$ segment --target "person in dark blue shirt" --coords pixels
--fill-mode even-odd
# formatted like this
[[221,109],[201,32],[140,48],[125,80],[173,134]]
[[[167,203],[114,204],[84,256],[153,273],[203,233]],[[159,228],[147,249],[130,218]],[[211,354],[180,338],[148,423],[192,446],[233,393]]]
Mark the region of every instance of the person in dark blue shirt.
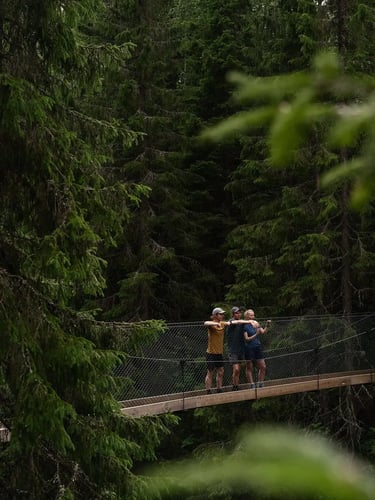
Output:
[[232,379],[233,385],[232,390],[238,390],[239,386],[241,363],[244,359],[244,351],[245,347],[244,334],[244,328],[246,324],[250,324],[250,320],[242,320],[241,318],[242,310],[238,307],[231,307],[232,318],[228,322],[226,333],[226,337],[229,355],[229,360],[232,365]]
[[272,320],[267,320],[266,325],[263,329],[255,319],[255,312],[251,309],[247,309],[244,314],[244,319],[249,321],[249,324],[246,324],[244,328],[245,351],[246,369],[246,378],[251,388],[256,388],[253,377],[253,362],[255,362],[258,372],[257,387],[263,387],[266,370],[266,364],[261,342],[259,338],[259,335],[266,333]]

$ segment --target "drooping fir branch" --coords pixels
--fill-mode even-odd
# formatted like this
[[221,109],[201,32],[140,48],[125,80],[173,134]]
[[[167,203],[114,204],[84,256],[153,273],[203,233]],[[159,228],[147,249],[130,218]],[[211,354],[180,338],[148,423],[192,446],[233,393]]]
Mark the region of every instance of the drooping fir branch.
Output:
[[[115,398],[118,384],[114,376],[114,369],[126,359],[126,352],[119,352],[128,344],[134,350],[138,343],[154,339],[163,328],[159,322],[146,322],[137,325],[125,324],[106,324],[95,321],[86,314],[80,314],[56,304],[44,296],[30,281],[0,269],[0,323],[2,334],[0,346],[0,420],[11,430],[11,439],[2,452],[2,472],[15,461],[18,467],[13,467],[12,482],[4,483],[0,472],[0,483],[11,496],[19,489],[30,492],[37,491],[36,497],[41,497],[41,491],[56,491],[56,482],[50,483],[50,473],[59,479],[61,488],[80,494],[85,491],[96,491],[95,497],[101,497],[101,491],[113,488],[124,493],[135,490],[143,491],[142,480],[134,477],[131,471],[134,460],[155,459],[154,449],[163,435],[169,432],[166,423],[176,421],[168,418],[148,422],[140,420],[135,422],[122,416]],[[27,463],[31,464],[27,478],[22,471]],[[71,479],[75,477],[81,479],[75,483]]]

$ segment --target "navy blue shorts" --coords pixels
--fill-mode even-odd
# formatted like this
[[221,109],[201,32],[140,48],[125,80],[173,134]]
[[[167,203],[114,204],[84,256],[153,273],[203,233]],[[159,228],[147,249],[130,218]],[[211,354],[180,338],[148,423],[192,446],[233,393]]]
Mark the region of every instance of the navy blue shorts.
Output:
[[206,353],[207,369],[211,371],[215,368],[220,368],[224,366],[224,359],[222,354],[216,354]]
[[263,351],[262,346],[258,345],[253,347],[247,346],[245,350],[245,359],[248,360],[256,360],[265,359],[265,357]]

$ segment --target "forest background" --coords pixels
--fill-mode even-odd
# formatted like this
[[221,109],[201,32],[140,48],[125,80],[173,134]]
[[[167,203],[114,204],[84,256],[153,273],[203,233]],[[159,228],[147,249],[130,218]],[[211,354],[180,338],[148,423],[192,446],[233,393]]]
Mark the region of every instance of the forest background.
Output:
[[[270,160],[267,126],[258,126],[254,132],[209,143],[198,139],[202,131],[239,111],[227,75],[230,70],[263,78],[309,69],[316,54],[325,48],[337,51],[343,71],[364,82],[374,75],[374,2],[349,0],[221,1],[178,0],[36,1],[4,1],[0,9],[0,176],[0,278],[1,282],[0,419],[12,430],[12,440],[1,448],[0,480],[4,498],[107,498],[133,498],[143,493],[144,479],[137,472],[140,464],[162,457],[166,458],[232,440],[234,430],[249,418],[247,410],[240,405],[194,412],[190,415],[131,420],[121,416],[116,405],[113,368],[160,333],[164,321],[206,320],[214,303],[251,305],[260,317],[314,314],[352,314],[374,310],[374,207],[371,201],[358,210],[351,209],[351,178],[322,189],[320,176],[337,165],[355,158],[366,139],[365,132],[351,146],[331,147],[324,139],[329,125],[317,123],[283,169],[274,167]],[[341,418],[337,416],[337,392],[319,399],[294,397],[253,405],[253,420],[289,421],[349,440],[353,449],[373,457],[373,391],[357,394],[348,388],[339,402]]]

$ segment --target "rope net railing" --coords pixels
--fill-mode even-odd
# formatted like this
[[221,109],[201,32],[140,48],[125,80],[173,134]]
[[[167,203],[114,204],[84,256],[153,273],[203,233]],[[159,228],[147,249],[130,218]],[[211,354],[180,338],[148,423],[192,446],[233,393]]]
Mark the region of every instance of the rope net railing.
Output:
[[[272,318],[272,325],[268,334],[261,335],[261,339],[267,365],[266,382],[290,378],[358,370],[373,369],[375,364],[375,313],[350,316],[350,321],[340,316],[314,316],[279,318]],[[204,391],[204,384],[206,369],[207,328],[203,326],[203,322],[195,323],[169,323],[166,329],[153,344],[143,349],[142,355],[130,355],[125,363],[115,371],[121,386],[117,398],[125,403],[137,399],[140,405],[143,397],[149,402],[163,395],[182,394],[194,391]],[[224,386],[232,386],[232,368],[225,345],[224,356],[225,360],[224,379]],[[241,368],[241,383],[246,385],[245,369]],[[265,322],[258,319],[262,326]],[[256,381],[256,369],[253,375]]]

